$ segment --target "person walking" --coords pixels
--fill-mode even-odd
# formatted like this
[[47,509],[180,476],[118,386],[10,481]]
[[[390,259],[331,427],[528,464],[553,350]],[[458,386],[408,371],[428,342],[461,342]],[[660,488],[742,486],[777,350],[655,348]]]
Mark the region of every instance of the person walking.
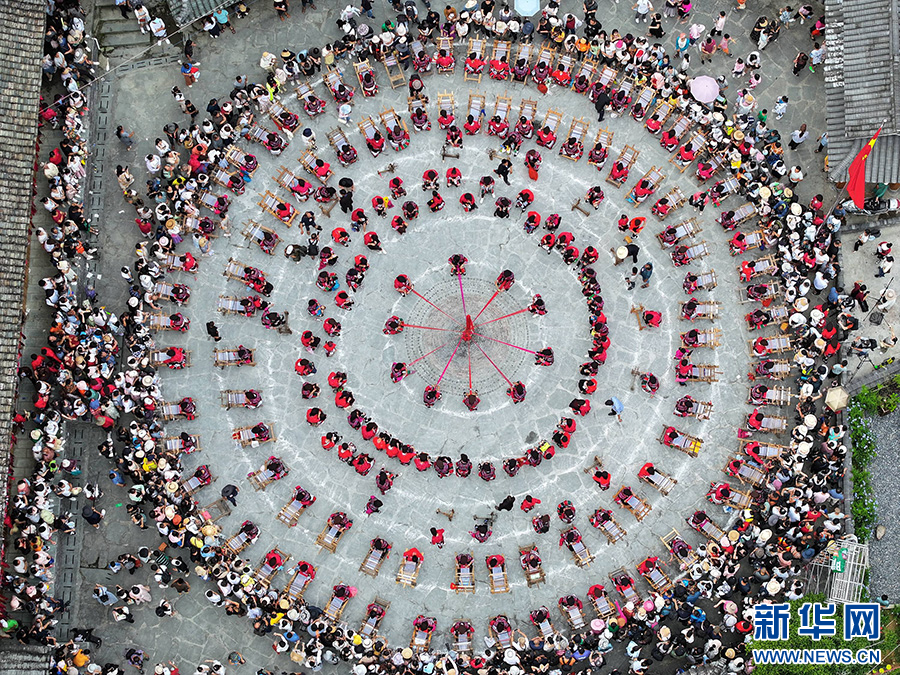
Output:
[[611,407],[608,416],[616,416],[618,421],[621,422],[622,418],[621,416],[624,411],[624,405],[618,398],[614,396],[605,401],[605,405]]
[[181,64],[181,72],[188,87],[192,87],[195,82],[199,79],[199,68],[194,64],[189,61],[183,61]]
[[642,21],[646,23],[648,20],[649,12],[653,10],[653,6],[650,0],[638,0],[632,7],[635,11],[635,23],[639,23]]
[[714,36],[723,35],[723,31],[727,16],[724,11],[720,11],[719,14],[714,23],[713,29],[710,32],[710,36]]
[[605,111],[611,100],[605,90],[599,93],[595,102],[595,109],[598,114],[598,121],[604,121]]
[[125,147],[127,151],[132,151],[134,144],[134,131],[126,131],[123,126],[119,125],[116,130],[115,134]]
[[785,114],[787,110],[788,100],[789,100],[787,96],[779,96],[773,108],[773,112],[774,112],[777,120],[782,119]]
[[643,265],[640,271],[640,275],[642,282],[641,288],[649,288],[649,279],[651,278],[653,271],[653,267],[652,263],[648,262]]
[[288,0],[274,0],[274,8],[280,20],[284,21],[285,19],[290,17]]
[[817,139],[817,148],[814,153],[819,153],[828,148],[828,136],[827,132],[823,132]]
[[711,62],[713,54],[717,51],[717,46],[712,37],[707,37],[700,47],[701,59],[701,64],[705,62]]
[[503,159],[498,166],[493,172],[503,179],[506,185],[510,185],[509,178],[509,174],[512,168],[512,162],[508,159]]
[[440,549],[443,548],[444,542],[444,529],[440,529],[433,527],[430,530],[432,536],[431,543],[436,546]]
[[809,133],[807,130],[807,125],[804,123],[797,129],[792,132],[789,143],[789,148],[792,150],[796,150],[798,146],[804,142],[809,137]]
[[221,493],[222,497],[230,502],[233,506],[237,506],[236,497],[240,491],[238,487],[232,484],[228,484],[222,488]]

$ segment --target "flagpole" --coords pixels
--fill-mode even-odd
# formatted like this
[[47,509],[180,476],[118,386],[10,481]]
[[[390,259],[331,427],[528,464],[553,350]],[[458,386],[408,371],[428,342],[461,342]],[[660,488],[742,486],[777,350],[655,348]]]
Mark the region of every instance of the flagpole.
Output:
[[[869,155],[874,149],[875,142],[888,119],[884,119],[870,141],[865,144],[869,147],[869,152],[863,158],[862,167],[865,171],[865,164]],[[837,205],[844,191],[846,190],[848,195],[852,197],[849,193],[850,176],[849,175],[849,167],[848,170],[848,179],[845,184],[844,188],[839,194],[837,199],[826,215],[826,219],[832,214],[833,210]],[[851,164],[850,167],[859,159],[859,154],[865,149],[865,145],[859,152]],[[863,210],[865,209],[857,205],[854,200],[854,205]]]

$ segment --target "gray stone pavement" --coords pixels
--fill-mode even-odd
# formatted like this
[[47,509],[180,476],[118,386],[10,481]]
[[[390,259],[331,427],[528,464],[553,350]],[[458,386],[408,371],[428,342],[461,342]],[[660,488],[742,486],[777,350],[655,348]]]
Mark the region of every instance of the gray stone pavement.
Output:
[[[218,482],[200,493],[201,503],[212,502],[226,481],[240,485],[239,509],[221,523],[227,536],[247,517],[261,525],[262,537],[245,555],[254,564],[273,544],[320,567],[306,599],[324,605],[333,584],[343,580],[360,589],[344,616],[354,626],[374,594],[393,602],[381,629],[393,642],[408,640],[411,620],[420,612],[439,617],[438,647],[444,643],[449,621],[465,615],[483,636],[487,618],[502,611],[529,633],[527,612],[568,592],[582,594],[614,568],[664,553],[658,538],[674,527],[686,533],[683,516],[703,505],[707,483],[720,477],[726,457],[736,450],[735,427],[744,421],[748,357],[735,268],[711,209],[698,216],[713,253],[694,269],[716,269],[720,285],[707,296],[722,303],[722,345],[694,359],[717,364],[723,373],[718,384],[676,387],[670,361],[680,333],[690,327],[677,319],[684,270],[676,270],[654,239],[661,227],[645,203],[638,212],[649,220],[638,242],[656,269],[649,289],[625,292],[626,265],[613,267],[605,251],[623,242],[612,225],[620,213],[635,211],[584,159],[574,166],[547,150],[538,183],[527,181],[521,157],[514,160],[513,186],[497,186],[497,194],[513,197],[526,184],[537,192],[536,209],[544,215],[558,211],[580,247],[591,243],[604,253],[596,267],[603,288],[612,344],[591,415],[581,420],[571,446],[542,467],[488,484],[477,479],[438,478],[378,457],[401,474],[381,513],[366,518],[362,507],[375,486],[319,447],[319,433],[332,429],[356,440],[326,392],[316,401],[330,416],[323,428],[308,428],[292,362],[300,356],[299,333],[306,328],[322,333],[303,311],[308,296],[325,300],[309,261],[297,264],[244,247],[240,226],[248,217],[276,229],[286,243],[303,240],[256,207],[256,194],[272,187],[280,164],[298,170],[299,138],[277,159],[255,146],[261,165],[245,196],[236,199],[230,213],[233,237],[216,239],[214,257],[201,259],[198,277],[172,277],[192,287],[189,333],[159,336],[158,345],[176,344],[193,350],[192,368],[163,374],[166,397],[194,396],[200,413],[196,421],[170,425],[169,430],[201,433],[203,451],[185,459],[188,467],[209,463]],[[345,327],[335,358],[313,357],[320,372],[313,378],[328,392],[325,379],[329,370],[345,369],[359,406],[390,432],[430,454],[467,452],[473,459],[509,457],[548,434],[574,394],[578,368],[589,346],[587,317],[576,280],[555,255],[548,258],[520,228],[521,219],[491,220],[487,203],[467,218],[456,203],[461,189],[443,189],[448,207],[438,215],[428,214],[418,186],[422,171],[432,166],[442,173],[454,160],[439,161],[440,131],[414,135],[410,149],[372,159],[355,127],[345,128],[361,159],[345,172],[338,166],[324,136],[336,121],[331,113],[310,123],[320,139],[320,156],[356,182],[359,205],[387,191],[387,179],[375,172],[393,161],[423,213],[402,238],[374,215],[370,221],[383,240],[387,255],[369,255],[371,268],[351,313],[328,309]],[[510,406],[500,390],[485,395],[481,410],[470,415],[449,395],[431,412],[421,405],[422,380],[417,374],[394,386],[386,376],[391,362],[404,352],[404,336],[385,337],[380,330],[387,316],[415,312],[413,298],[399,298],[390,285],[396,273],[406,273],[423,289],[447,280],[446,257],[457,251],[470,257],[469,278],[492,280],[505,266],[515,271],[518,281],[508,298],[520,304],[537,291],[548,301],[548,315],[528,318],[529,345],[553,345],[557,362],[549,369],[522,365],[515,373],[528,384],[528,399],[522,405]],[[109,485],[104,526],[84,538],[77,623],[98,625],[106,639],[100,657],[113,660],[131,643],[147,649],[150,660],[220,658],[238,647],[254,668],[276,662],[267,640],[251,640],[244,621],[226,619],[201,598],[202,582],[189,578],[196,591],[176,601],[177,617],[159,622],[149,607],[136,608],[136,625],[114,624],[106,610],[89,599],[96,582],[126,583],[103,570],[106,560],[156,537],[136,532],[117,505],[124,496]],[[118,198],[113,169],[118,161],[131,163],[139,181],[143,180],[142,158],[169,119],[185,120],[168,92],[173,84],[184,85],[175,65],[131,71],[115,80],[112,115],[141,138],[135,153],[112,152],[107,165],[101,296],[113,305],[125,295],[117,273],[138,235],[129,208]],[[284,24],[261,7],[216,42],[198,36],[202,78],[187,94],[202,111],[210,97],[226,95],[237,71],[258,79],[260,53],[314,45],[334,35],[334,12],[295,12]],[[806,28],[795,27],[767,49],[758,97],[769,109],[777,95],[790,94],[789,114],[775,125],[784,135],[804,121],[816,136],[824,127],[817,74],[794,80],[789,66],[798,45],[806,46]],[[467,534],[473,514],[484,515],[508,493],[519,497],[529,492],[544,501],[535,513],[551,512],[559,500],[570,498],[579,512],[576,522],[597,560],[583,571],[555,544],[560,527],[536,536],[523,512],[501,513],[488,544],[476,544]],[[276,287],[272,300],[278,310],[290,309],[294,336],[280,336],[249,319],[219,317],[213,310],[218,294],[242,295],[245,289],[220,275],[230,255],[264,269]],[[472,88],[487,95],[489,113],[497,94],[537,99],[540,118],[550,105],[567,113],[560,129],[567,129],[573,115],[590,119],[589,139],[600,126],[580,95],[555,91],[543,99],[532,87],[462,82],[461,65],[455,76],[427,76],[427,95],[453,92],[460,115]],[[460,597],[450,591],[454,551],[506,554],[513,593],[490,601],[483,567],[478,566],[478,594]],[[634,120],[606,118],[617,152],[626,142],[641,149],[633,180],[655,164],[667,174],[662,190],[679,184],[686,193],[695,184],[690,172],[680,175],[654,140]],[[596,453],[604,459],[616,485],[630,484],[654,509],[642,524],[612,504],[613,491],[600,493],[582,470]],[[225,346],[241,343],[258,349],[256,369],[214,370],[203,324],[211,318],[221,323]],[[488,137],[467,138],[458,162],[468,190],[497,164],[487,159]],[[329,512],[346,510],[356,523],[335,554],[317,553],[313,542]],[[244,451],[233,446],[230,429],[259,420],[274,421],[279,439],[274,445]],[[692,459],[656,443],[662,424],[672,423],[705,439],[700,457]],[[270,454],[280,455],[292,469],[288,478],[254,494],[244,477]],[[515,559],[518,546],[534,542],[540,547],[549,583],[528,590]],[[391,106],[405,115],[405,88],[391,91],[379,70],[380,95],[371,101],[355,100],[353,122]],[[290,531],[273,517],[299,483],[319,499]],[[401,552],[416,545],[426,554],[418,588],[411,590],[393,584]],[[599,507],[610,508],[629,533],[625,540],[609,547],[586,520]],[[266,403],[257,411],[220,409],[219,390],[243,387],[260,388]],[[394,543],[391,557],[375,580],[356,572],[374,535]],[[637,470],[648,459],[680,481],[668,497],[653,493],[636,479]],[[672,403],[685,392],[716,405],[708,422],[673,418]],[[737,55],[751,50],[747,35],[758,14],[776,9],[768,4],[729,18]],[[796,152],[809,174],[801,193],[827,192],[811,140]],[[610,189],[600,210],[585,218],[569,208],[594,183]],[[633,301],[664,313],[661,329],[639,331],[630,309]],[[655,400],[631,385],[633,368],[653,371],[664,384]],[[599,17],[608,28],[634,21],[624,4],[606,7]],[[621,425],[605,415],[602,402],[611,392],[623,400],[627,408]],[[448,544],[442,552],[428,546],[428,527],[445,527]],[[335,269],[342,275],[354,255],[365,251],[357,234]],[[325,232],[349,220],[335,208],[331,218],[318,217]],[[696,18],[710,27],[719,7],[701,7]],[[104,462],[92,460],[86,478],[105,476]],[[457,510],[452,524],[434,513],[436,508]],[[678,29],[668,20],[666,46],[672,46]],[[724,56],[709,69],[713,75],[728,69]],[[299,112],[295,97],[284,95],[285,105]],[[714,519],[724,524],[729,516],[711,508]],[[352,67],[343,61],[345,80],[352,81]],[[154,600],[175,593],[154,589]]]
[[900,511],[895,497],[900,489],[897,473],[895,469],[900,458],[900,438],[897,433],[900,428],[900,413],[895,412],[884,417],[872,417],[871,426],[877,442],[878,452],[869,469],[877,502],[878,524],[886,526],[886,532],[882,540],[871,539],[869,543],[871,568],[870,593],[874,599],[885,593],[896,604],[900,598],[900,584],[893,571],[897,552],[900,548],[900,531],[896,526]]

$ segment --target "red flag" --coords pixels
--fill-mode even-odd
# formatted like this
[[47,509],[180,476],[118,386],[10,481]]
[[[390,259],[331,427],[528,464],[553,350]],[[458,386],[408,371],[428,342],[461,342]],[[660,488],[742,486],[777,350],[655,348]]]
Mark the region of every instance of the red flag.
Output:
[[849,180],[847,186],[848,193],[855,205],[859,208],[864,208],[865,192],[865,167],[866,161],[874,146],[877,138],[881,130],[881,126],[872,138],[859,152],[851,164],[848,170]]

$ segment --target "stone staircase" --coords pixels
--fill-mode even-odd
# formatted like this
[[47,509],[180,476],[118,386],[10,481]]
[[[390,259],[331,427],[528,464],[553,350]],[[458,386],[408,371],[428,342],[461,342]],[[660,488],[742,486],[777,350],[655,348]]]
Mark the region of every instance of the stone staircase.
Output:
[[92,35],[98,39],[103,53],[107,56],[126,57],[131,53],[148,47],[153,44],[152,36],[149,32],[142,34],[132,11],[128,12],[129,18],[124,20],[114,0],[97,0],[94,9],[94,28]]
[[14,640],[0,640],[0,675],[46,675],[51,662],[51,649],[48,647],[32,645],[23,645]]

